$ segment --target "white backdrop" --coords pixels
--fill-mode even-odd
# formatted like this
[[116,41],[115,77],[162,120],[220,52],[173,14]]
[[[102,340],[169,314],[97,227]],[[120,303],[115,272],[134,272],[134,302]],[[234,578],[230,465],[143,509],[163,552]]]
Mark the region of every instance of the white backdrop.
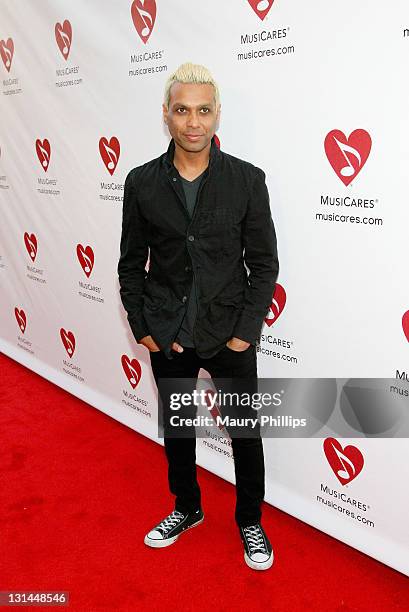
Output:
[[[161,117],[162,88],[169,73],[185,60],[207,65],[221,86],[222,117],[218,136],[223,150],[260,166],[266,173],[277,234],[281,268],[278,289],[264,328],[259,354],[259,376],[398,377],[406,385],[409,371],[408,210],[409,117],[408,112],[409,15],[406,0],[395,0],[392,11],[381,1],[275,0],[189,0],[89,0],[85,3],[56,0],[52,2],[0,0],[1,112],[0,149],[0,268],[1,298],[0,345],[3,352],[134,429],[156,440],[156,394],[146,349],[134,342],[119,296],[117,275],[124,181],[129,169],[161,154],[170,141]],[[408,488],[408,440],[356,439],[325,440],[321,439],[265,440],[268,502],[409,575]],[[233,482],[233,464],[226,441],[219,439],[215,437],[198,441],[198,463]]]

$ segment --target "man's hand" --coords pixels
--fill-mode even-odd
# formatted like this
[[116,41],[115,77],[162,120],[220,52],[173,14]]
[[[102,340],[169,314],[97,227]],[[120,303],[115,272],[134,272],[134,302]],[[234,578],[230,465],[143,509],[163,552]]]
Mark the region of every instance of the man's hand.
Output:
[[227,341],[226,346],[232,350],[234,351],[241,352],[247,349],[250,345],[250,343],[240,339],[236,337],[232,337],[231,339]]
[[151,335],[147,335],[140,339],[139,343],[144,345],[150,352],[160,351],[160,349],[157,345],[155,341],[153,339]]
[[[149,351],[154,352],[160,351],[160,349],[157,345],[155,341],[153,339],[151,335],[146,335],[138,342],[148,348]],[[172,349],[177,352],[183,352],[183,347],[177,343],[175,341],[172,345]]]

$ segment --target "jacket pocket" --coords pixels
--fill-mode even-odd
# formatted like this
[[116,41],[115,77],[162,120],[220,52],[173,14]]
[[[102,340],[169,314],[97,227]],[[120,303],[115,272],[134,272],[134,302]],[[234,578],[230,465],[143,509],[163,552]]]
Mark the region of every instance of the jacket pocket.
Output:
[[144,305],[148,310],[153,311],[158,309],[163,305],[166,300],[168,294],[167,293],[166,287],[160,285],[158,282],[148,278],[145,281],[143,298],[144,302]]
[[248,282],[246,272],[244,268],[242,268],[235,273],[232,279],[222,292],[214,300],[220,304],[238,307],[242,305],[244,299],[245,291]]
[[227,207],[216,207],[202,212],[198,229],[201,240],[209,260],[216,264],[226,259],[230,254],[232,247],[232,229],[234,220],[232,210]]
[[218,233],[222,233],[230,229],[233,223],[233,211],[228,207],[219,207],[221,206],[202,211],[200,219],[200,232],[205,234],[217,232]]

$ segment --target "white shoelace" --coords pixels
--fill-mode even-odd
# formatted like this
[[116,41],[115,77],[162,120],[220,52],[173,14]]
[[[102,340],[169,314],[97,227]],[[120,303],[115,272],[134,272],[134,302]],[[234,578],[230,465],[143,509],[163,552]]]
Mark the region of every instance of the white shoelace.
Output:
[[262,531],[258,525],[254,525],[243,528],[249,547],[251,555],[256,551],[259,551],[268,554],[268,552]]
[[177,525],[184,517],[184,514],[176,510],[175,510],[167,517],[157,526],[157,529],[160,529],[165,534],[173,527]]

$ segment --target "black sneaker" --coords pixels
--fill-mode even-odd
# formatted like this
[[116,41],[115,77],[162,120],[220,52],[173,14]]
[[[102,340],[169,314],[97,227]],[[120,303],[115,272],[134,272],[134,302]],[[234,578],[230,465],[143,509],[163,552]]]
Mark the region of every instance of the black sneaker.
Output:
[[145,544],[152,547],[165,547],[174,543],[182,532],[203,522],[204,518],[203,512],[201,509],[194,512],[186,514],[175,510],[164,519],[157,525],[145,536],[144,541]]
[[240,533],[244,547],[244,558],[247,565],[253,569],[258,570],[265,570],[271,567],[274,558],[271,544],[260,523],[257,523],[253,525],[245,527],[240,527]]

